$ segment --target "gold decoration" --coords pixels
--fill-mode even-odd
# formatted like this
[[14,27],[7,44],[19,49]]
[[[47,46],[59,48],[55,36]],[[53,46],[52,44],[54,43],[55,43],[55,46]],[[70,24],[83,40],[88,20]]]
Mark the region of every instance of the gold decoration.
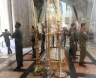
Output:
[[60,5],[60,0],[56,0],[57,10],[57,23],[58,29],[57,38],[58,36],[57,40],[58,38],[57,42],[58,52],[58,56],[59,60],[58,69],[55,73],[55,76],[59,77],[62,78],[60,77],[65,77],[67,75],[66,72],[65,73],[62,69],[62,65],[61,62],[62,64],[61,53],[61,48],[59,42],[60,44],[59,34],[60,36],[60,27],[59,29],[60,25],[60,7],[59,3]]
[[35,37],[35,45],[36,53],[36,57],[37,61],[36,59],[36,64],[34,68],[34,75],[40,75],[42,73],[43,69],[43,68],[40,64],[39,52],[38,39],[37,34],[38,36],[38,32],[36,24],[35,12],[34,7],[34,2],[35,1],[31,0],[32,6],[32,10],[34,22],[35,30],[34,29]]

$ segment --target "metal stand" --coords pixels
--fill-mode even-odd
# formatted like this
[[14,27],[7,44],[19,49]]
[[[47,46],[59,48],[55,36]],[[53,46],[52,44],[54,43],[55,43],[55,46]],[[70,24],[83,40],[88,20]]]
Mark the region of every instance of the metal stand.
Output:
[[34,70],[34,74],[35,76],[40,75],[43,73],[41,72],[45,69],[39,64],[36,64],[34,68],[36,68]]
[[57,21],[58,31],[57,35],[58,41],[57,40],[58,52],[58,56],[59,60],[58,67],[59,67],[57,71],[55,72],[55,76],[60,77],[58,78],[63,77],[65,77],[67,75],[66,72],[63,71],[62,66],[62,57],[61,59],[62,55],[61,52],[61,48],[59,44],[60,42],[59,36],[60,32],[60,27],[59,29],[60,25],[60,0],[56,0],[57,13]]
[[[58,52],[59,58],[59,66],[58,64],[59,67],[57,71],[55,72],[55,76],[58,77],[64,77],[68,74],[67,73],[63,71],[62,66],[62,56],[61,52],[62,51]],[[60,50],[60,47],[59,48]]]
[[43,70],[43,68],[40,64],[39,49],[39,48],[38,44],[39,46],[38,41],[38,32],[36,24],[36,20],[34,7],[34,2],[35,1],[31,0],[32,7],[32,11],[34,20],[33,20],[35,28],[34,32],[35,36],[35,43],[36,55],[36,64],[34,68],[34,74],[35,76],[40,75]]
[[65,77],[67,75],[66,72],[64,72],[61,68],[59,71],[58,69],[55,73],[55,76],[58,77]]
[[[49,18],[48,19],[48,23],[45,23],[45,26],[47,26],[46,31],[47,29],[47,33],[45,34],[48,34],[47,37],[48,35],[47,39],[46,39],[48,44],[46,45],[47,47],[47,51],[46,56],[44,60],[45,62],[45,66],[43,71],[42,74],[44,77],[45,78],[51,78],[51,77],[53,73],[53,72],[50,66],[50,33],[49,35],[50,31],[49,25],[50,27],[49,22],[50,24],[50,11],[48,10],[48,14]],[[50,0],[46,0],[45,2],[47,10],[48,8],[49,9]],[[46,10],[45,12],[45,22],[46,20]]]
[[51,69],[49,60],[46,56],[44,60],[45,62],[45,67],[42,73],[42,74],[44,77],[45,78],[51,78],[51,77],[53,73],[52,69]]

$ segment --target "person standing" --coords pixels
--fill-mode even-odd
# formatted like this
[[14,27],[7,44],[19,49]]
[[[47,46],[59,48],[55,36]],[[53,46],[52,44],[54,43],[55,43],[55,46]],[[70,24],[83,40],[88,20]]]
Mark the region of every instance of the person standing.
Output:
[[86,23],[82,23],[81,26],[81,28],[79,34],[79,39],[80,51],[80,61],[79,65],[83,67],[86,67],[86,65],[84,65],[84,61],[86,54],[86,43],[88,39],[88,37],[85,30],[86,28]]
[[12,49],[11,51],[10,44],[10,40],[9,36],[11,36],[11,34],[7,31],[9,30],[5,29],[5,33],[4,31],[0,36],[1,38],[3,35],[5,42],[5,43],[8,48],[8,54],[10,54],[11,53],[12,55]]
[[61,40],[60,46],[61,44],[62,46],[62,42],[64,42],[64,48],[66,44],[66,37],[67,33],[65,27],[64,27],[62,31]]
[[12,38],[15,38],[15,45],[16,57],[17,65],[16,69],[13,70],[16,71],[21,69],[22,66],[23,68],[23,53],[22,48],[23,50],[22,38],[23,34],[20,28],[21,26],[22,25],[18,22],[16,22],[15,27],[16,28],[14,34],[13,32]]
[[71,43],[71,36],[70,38],[71,34],[71,31],[73,31],[73,24],[72,22],[71,27],[68,32],[69,42],[70,40],[69,45],[70,45],[69,52],[72,57],[73,54],[72,47],[70,41]]
[[68,32],[68,37],[70,37],[71,36],[71,32],[73,29],[74,22],[73,24],[72,22],[71,27]]
[[31,38],[32,46],[33,53],[32,58],[36,58],[36,54],[35,45],[35,33],[34,26],[32,26],[32,27],[31,31],[32,29],[32,34]]
[[73,23],[73,29],[71,30],[70,41],[70,46],[72,50],[72,54],[74,62],[77,58],[76,55],[77,47],[78,37],[77,28],[76,30],[77,27],[75,23]]
[[67,33],[67,29],[65,27],[63,34],[64,44],[64,48],[66,44],[66,39]]

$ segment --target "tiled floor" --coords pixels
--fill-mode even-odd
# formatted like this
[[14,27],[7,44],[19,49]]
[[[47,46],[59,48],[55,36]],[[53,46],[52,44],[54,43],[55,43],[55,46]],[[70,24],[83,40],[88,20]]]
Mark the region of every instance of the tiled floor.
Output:
[[[15,69],[17,65],[15,59],[16,59],[15,56],[15,52],[14,48],[12,49],[13,53],[14,54],[10,55],[12,54],[8,55],[7,54],[5,46],[3,49],[1,49],[4,54],[0,53],[0,59],[4,60],[2,59],[6,58],[6,60],[5,60],[1,63],[0,64],[0,78],[45,78],[42,76],[34,76],[33,72],[33,68],[35,64],[34,60],[35,60],[37,59],[32,59],[31,56],[32,56],[32,52],[29,50],[31,50],[30,46],[29,48],[24,48],[24,55],[23,60],[24,60],[23,62],[24,66],[23,66],[21,71],[13,71],[13,69]],[[68,53],[68,52],[67,50],[66,52],[67,56],[64,56],[64,54],[66,53],[62,52],[62,66],[63,72],[64,70],[67,74],[68,75],[64,78],[96,78],[96,49],[94,48],[92,48],[96,45],[94,43],[93,47],[92,44],[88,43],[90,44],[87,47],[87,52],[88,50],[86,57],[84,61],[85,61],[87,67],[85,68],[81,67],[77,64],[79,64],[80,51],[77,52],[78,59],[75,62],[73,61],[72,60]],[[57,57],[58,52],[56,51],[59,51],[55,48],[51,48],[50,61],[51,69],[52,67],[53,71],[56,71],[58,68],[58,55]],[[53,74],[52,78],[56,78]],[[68,44],[66,48],[68,50]],[[67,57],[66,58],[66,59],[63,58]]]

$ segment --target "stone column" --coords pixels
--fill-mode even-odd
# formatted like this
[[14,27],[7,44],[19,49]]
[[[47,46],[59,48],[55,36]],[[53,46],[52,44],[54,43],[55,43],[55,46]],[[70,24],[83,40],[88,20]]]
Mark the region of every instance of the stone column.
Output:
[[11,0],[7,0],[8,12],[9,25],[9,29],[10,33],[13,33],[13,25],[12,12],[12,7]]
[[13,7],[12,5],[13,9],[13,13],[14,21],[13,19],[14,25],[16,21],[21,23],[22,27],[21,25],[21,28],[23,32],[23,46],[26,47],[30,46],[31,44],[31,31],[32,21],[32,17],[31,13],[32,15],[31,6],[31,1],[29,0],[12,0],[12,3]]
[[92,4],[93,6],[92,2],[88,2],[87,7],[87,15],[86,19],[87,25],[87,31],[90,32],[90,24],[91,18],[90,20],[92,11]]
[[92,9],[91,18],[89,29],[90,29],[91,37],[92,39],[92,35],[93,33],[93,37],[92,42],[95,43],[96,43],[96,19],[95,21],[96,17],[96,0],[94,0],[93,3]]

